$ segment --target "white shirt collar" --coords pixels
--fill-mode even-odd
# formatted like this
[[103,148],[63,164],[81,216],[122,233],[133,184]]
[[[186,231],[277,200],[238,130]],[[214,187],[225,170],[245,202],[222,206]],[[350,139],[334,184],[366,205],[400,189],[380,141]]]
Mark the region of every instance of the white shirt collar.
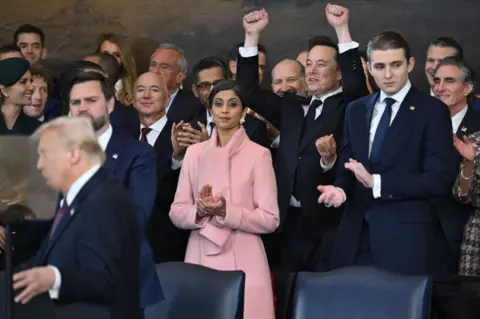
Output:
[[339,93],[343,92],[343,88],[341,87],[340,86],[337,90],[333,91],[322,96],[318,96],[313,95],[311,99],[310,104],[315,100],[318,99],[322,101],[322,105],[324,103],[326,99]]
[[[154,131],[161,133],[163,129],[167,122],[167,118],[166,113],[165,115],[150,126],[148,127],[150,128]],[[144,128],[145,126],[146,125],[140,124],[140,128]]]
[[206,115],[206,124],[208,127],[210,123],[213,122],[213,118],[212,115],[211,115],[209,110],[207,108]]
[[[92,177],[100,168],[102,166],[97,164],[97,165],[92,166],[89,170],[79,177],[71,186],[67,192],[66,197],[67,205],[70,206],[74,200],[75,198],[83,187]],[[62,206],[63,204],[63,200],[61,204]]]
[[460,125],[468,110],[468,105],[464,105],[466,106],[459,112],[452,117],[451,118],[452,123],[453,133],[456,133],[458,130]]
[[175,92],[170,95],[169,103],[166,109],[167,113],[169,109],[175,98],[179,91],[179,87]]
[[382,103],[388,97],[393,98],[396,102],[401,104],[405,98],[412,86],[409,80],[407,80],[407,82],[404,86],[404,87],[394,94],[390,96],[385,93],[386,92],[381,91],[380,94],[380,98],[379,102]]
[[105,151],[110,140],[113,132],[112,126],[109,123],[107,130],[98,137],[98,142],[101,147],[103,151]]
[[120,79],[115,83],[115,91],[117,92],[121,90],[122,88],[123,90],[123,81],[124,80]]

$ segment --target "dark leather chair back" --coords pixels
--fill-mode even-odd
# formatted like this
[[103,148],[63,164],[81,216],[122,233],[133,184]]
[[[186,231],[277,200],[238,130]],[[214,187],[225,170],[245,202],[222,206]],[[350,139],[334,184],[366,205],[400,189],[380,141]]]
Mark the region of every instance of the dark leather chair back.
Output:
[[[25,305],[14,304],[14,319],[64,319],[66,318],[71,319],[110,319],[110,314],[107,308],[103,307],[80,303],[62,306],[56,306],[47,294],[43,294],[34,298],[28,303]],[[5,275],[2,271],[0,274],[0,318],[5,318],[5,309],[6,305],[5,294]]]
[[245,275],[242,271],[220,271],[193,264],[177,262],[157,264],[157,273],[165,296],[165,300],[145,309],[145,319],[243,319]]
[[431,291],[431,279],[426,276],[401,276],[370,267],[350,267],[323,273],[299,273],[297,277],[293,307],[293,319],[319,318],[326,319],[344,319],[348,318],[365,319],[428,319],[430,311]]

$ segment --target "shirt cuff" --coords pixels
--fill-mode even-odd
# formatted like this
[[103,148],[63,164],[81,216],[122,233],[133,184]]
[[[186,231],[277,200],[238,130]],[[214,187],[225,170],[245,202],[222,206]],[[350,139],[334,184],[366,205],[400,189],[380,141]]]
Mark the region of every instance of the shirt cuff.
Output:
[[246,47],[240,47],[239,50],[239,54],[242,56],[240,57],[247,58],[252,57],[258,55],[258,47],[254,46],[256,47],[250,47],[244,48]]
[[373,177],[374,181],[373,182],[373,187],[372,189],[373,193],[373,197],[376,198],[380,198],[381,196],[381,179],[380,175],[376,174],[374,174]]
[[351,50],[359,47],[359,43],[353,41],[353,42],[348,43],[344,43],[338,44],[339,52],[339,54],[341,54],[349,50]]
[[55,279],[54,283],[52,287],[48,292],[51,299],[58,299],[59,297],[59,293],[61,285],[61,275],[58,269],[54,266],[50,266],[52,265],[48,266],[50,268],[54,271],[55,275]]
[[326,172],[332,169],[336,162],[337,157],[335,154],[335,158],[334,160],[331,164],[327,165],[326,166],[323,162],[323,158],[320,159],[320,165],[322,169],[323,169],[325,173]]
[[172,161],[171,168],[172,170],[176,170],[182,167],[183,160],[179,160],[175,159],[172,155]]
[[335,187],[342,193],[343,199],[343,203],[345,203],[347,198],[346,199],[346,195],[344,191],[344,190],[338,187]]

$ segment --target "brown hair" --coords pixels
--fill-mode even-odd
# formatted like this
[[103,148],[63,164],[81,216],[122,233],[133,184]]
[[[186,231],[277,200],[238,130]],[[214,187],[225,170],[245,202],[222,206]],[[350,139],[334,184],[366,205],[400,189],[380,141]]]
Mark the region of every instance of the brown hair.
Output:
[[133,88],[136,81],[137,80],[136,65],[135,61],[131,52],[131,47],[126,37],[118,34],[112,33],[101,34],[98,40],[96,52],[100,52],[100,48],[103,43],[107,41],[112,43],[118,46],[120,53],[120,57],[122,64],[122,69],[120,77],[123,83],[123,87],[118,93],[118,99],[123,105],[128,106],[132,104],[134,95]]
[[53,88],[53,79],[51,74],[42,64],[36,63],[32,65],[31,64],[30,70],[32,77],[38,77],[42,78],[46,82],[48,95],[52,94]]

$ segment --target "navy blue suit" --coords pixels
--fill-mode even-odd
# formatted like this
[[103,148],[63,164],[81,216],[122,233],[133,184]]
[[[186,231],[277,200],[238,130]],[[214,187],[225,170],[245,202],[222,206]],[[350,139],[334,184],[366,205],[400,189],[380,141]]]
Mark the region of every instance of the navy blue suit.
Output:
[[135,208],[127,190],[104,168],[100,168],[82,188],[71,204],[69,210],[63,217],[52,237],[47,237],[35,257],[25,264],[23,268],[27,268],[45,265],[53,265],[58,268],[61,274],[62,281],[59,293],[58,303],[91,302],[109,306],[111,311],[111,318],[138,318],[139,312],[139,230],[135,213]]
[[113,110],[109,116],[111,125],[114,128],[123,130],[124,132],[135,138],[138,133],[139,128],[140,124],[138,114],[135,108],[131,106],[126,107],[122,104],[115,98],[115,102]]
[[140,302],[142,309],[163,299],[163,295],[157,275],[154,261],[152,251],[146,237],[146,226],[152,212],[156,194],[157,178],[156,155],[154,149],[150,146],[124,134],[121,130],[114,128],[112,135],[106,149],[106,159],[105,166],[123,185],[131,194],[136,207],[137,219],[140,232]]
[[[345,120],[344,145],[340,160],[340,170],[335,185],[345,191],[347,198],[347,206],[334,246],[331,263],[333,267],[351,266],[357,263],[363,223],[368,222],[371,257],[375,266],[399,273],[443,275],[452,271],[451,258],[448,258],[448,247],[439,221],[431,210],[430,199],[451,194],[451,189],[456,176],[454,148],[452,146],[452,124],[447,106],[437,99],[421,92],[412,87],[403,101],[390,127],[380,150],[380,163],[373,169],[369,159],[369,133],[372,114],[379,92],[348,104]],[[379,174],[381,178],[381,198],[373,199],[372,189],[364,187],[351,172],[344,168],[344,164],[351,158],[360,161],[371,174]]]

